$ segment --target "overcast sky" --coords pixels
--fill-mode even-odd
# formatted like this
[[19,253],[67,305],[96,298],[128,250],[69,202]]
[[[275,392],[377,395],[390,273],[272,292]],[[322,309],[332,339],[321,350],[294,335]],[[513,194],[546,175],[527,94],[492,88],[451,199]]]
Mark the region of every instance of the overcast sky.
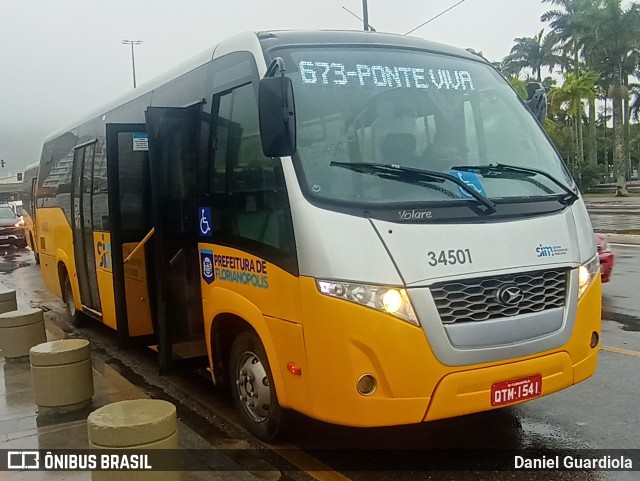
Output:
[[[136,69],[138,84],[143,83],[237,32],[276,29],[362,29],[362,24],[342,8],[343,6],[361,16],[362,0],[0,0],[0,157],[8,163],[0,175],[20,171],[28,164],[38,161],[43,140],[50,133],[71,123],[132,88],[130,47],[121,44],[122,39],[143,40],[143,44],[136,48]],[[411,35],[465,48],[470,47],[483,52],[489,60],[501,59],[508,54],[515,37],[532,36],[541,29],[540,15],[551,8],[539,0],[468,0]],[[459,0],[368,0],[370,24],[379,31],[404,33],[455,4]]]

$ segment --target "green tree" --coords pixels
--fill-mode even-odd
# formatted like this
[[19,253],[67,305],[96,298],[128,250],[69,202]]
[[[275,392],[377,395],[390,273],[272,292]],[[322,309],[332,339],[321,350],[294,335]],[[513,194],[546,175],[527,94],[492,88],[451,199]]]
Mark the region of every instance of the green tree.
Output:
[[526,100],[528,96],[526,85],[526,82],[514,76],[508,78],[509,82],[514,89],[523,100]]
[[555,37],[550,35],[544,36],[544,30],[541,30],[535,37],[520,37],[515,39],[515,44],[512,48],[509,55],[502,61],[503,71],[511,75],[518,76],[523,69],[529,68],[533,71],[534,77],[538,82],[542,82],[542,67],[548,67],[552,68],[562,60],[555,52],[555,47],[556,41]]
[[626,182],[626,176],[628,172],[629,150],[629,76],[636,71],[640,54],[640,5],[634,3],[626,7],[622,6],[621,0],[605,0],[602,8],[595,12],[591,12],[591,19],[592,31],[590,35],[594,40],[593,54],[600,59],[600,70],[605,79],[609,80],[608,96],[612,99],[612,113],[614,133],[613,154],[613,166],[616,183],[617,195],[627,195]]
[[[561,8],[547,11],[542,15],[541,20],[549,23],[552,30],[551,35],[556,39],[558,48],[573,60],[564,62],[565,71],[572,70],[575,75],[579,75],[581,70],[589,69],[594,70],[593,64],[589,62],[587,53],[593,45],[590,41],[589,35],[592,30],[591,20],[594,14],[602,5],[603,0],[541,0],[545,2]],[[588,101],[588,129],[587,158],[590,165],[595,166],[597,162],[596,129],[596,111],[595,96],[589,96]],[[582,121],[578,125],[578,134],[580,146],[580,165],[584,158],[584,145]],[[582,118],[583,105],[578,104],[576,117]],[[582,58],[587,60],[586,67],[582,67]]]
[[563,109],[570,118],[573,160],[571,163],[577,171],[584,166],[583,140],[582,135],[582,104],[584,100],[595,99],[596,85],[599,75],[595,72],[586,72],[581,75],[576,75],[572,73],[565,74],[565,80],[562,86],[550,89],[549,93],[551,112],[556,113]]
[[541,16],[541,21],[549,24],[551,28],[551,33],[555,39],[557,44],[566,54],[570,54],[573,58],[573,71],[575,75],[579,74],[580,68],[580,56],[584,46],[583,39],[588,34],[589,23],[585,18],[602,2],[599,0],[542,0],[543,3],[548,3],[552,5],[560,7],[560,9],[553,9],[546,12]]

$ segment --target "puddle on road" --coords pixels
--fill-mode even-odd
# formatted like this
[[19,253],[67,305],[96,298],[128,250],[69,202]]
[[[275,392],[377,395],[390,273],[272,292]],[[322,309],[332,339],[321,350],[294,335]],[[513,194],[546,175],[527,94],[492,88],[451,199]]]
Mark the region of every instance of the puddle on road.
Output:
[[585,449],[590,447],[585,441],[581,441],[563,429],[546,422],[524,416],[520,418],[520,422],[523,433],[522,440],[522,448],[527,449],[541,449],[539,448],[563,450],[564,449]]
[[603,318],[617,322],[621,324],[623,331],[632,332],[640,332],[640,319],[633,316],[615,312],[607,312],[603,310]]
[[18,269],[30,266],[33,262],[29,257],[30,251],[8,247],[9,248],[0,248],[0,273],[5,274],[10,274]]

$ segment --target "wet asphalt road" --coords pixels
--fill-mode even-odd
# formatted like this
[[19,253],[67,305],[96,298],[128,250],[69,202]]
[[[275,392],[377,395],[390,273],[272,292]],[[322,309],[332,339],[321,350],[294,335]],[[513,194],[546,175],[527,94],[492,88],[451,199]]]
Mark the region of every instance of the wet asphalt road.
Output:
[[[411,472],[403,468],[403,453],[410,449],[417,454],[436,449],[504,449],[539,448],[563,450],[581,448],[606,449],[640,449],[640,417],[638,413],[640,390],[640,299],[636,274],[640,271],[640,248],[614,245],[616,264],[612,281],[604,287],[604,316],[601,353],[597,372],[592,378],[568,390],[515,407],[420,425],[379,429],[353,429],[329,425],[298,416],[293,417],[290,444],[281,447],[303,450],[331,467],[340,468],[343,475],[356,480],[443,479],[466,480],[536,480],[541,479],[576,480],[635,480],[640,478],[640,473],[590,472],[483,472],[474,474],[465,472]],[[199,375],[180,373],[159,377],[154,366],[154,357],[146,350],[119,351],[114,347],[111,353],[118,361],[122,373],[134,382],[156,383],[176,401],[199,433],[216,443],[223,437],[228,444],[235,439],[257,443],[240,428],[228,396],[212,387],[210,381]],[[60,312],[63,304],[44,289],[30,251],[7,248],[0,257],[0,281],[17,289],[20,303]],[[381,449],[377,461],[384,460],[384,467],[395,471],[351,471],[364,465],[351,462],[354,449]],[[79,331],[81,335],[89,337],[96,346],[115,345],[115,335],[101,326],[91,325]],[[338,480],[344,479],[337,473],[322,471],[315,478]],[[285,473],[281,479],[311,479],[303,473]]]
[[592,212],[590,215],[594,230],[598,232],[615,232],[632,230],[636,230],[640,229],[640,216],[637,212],[627,213],[622,212],[617,214]]

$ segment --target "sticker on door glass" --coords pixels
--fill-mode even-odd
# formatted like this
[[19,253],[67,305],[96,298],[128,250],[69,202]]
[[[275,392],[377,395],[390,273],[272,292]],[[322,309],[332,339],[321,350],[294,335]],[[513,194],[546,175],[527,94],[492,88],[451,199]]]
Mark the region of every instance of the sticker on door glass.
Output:
[[198,217],[199,221],[199,230],[201,236],[212,237],[211,216],[211,207],[199,207],[199,213]]
[[148,133],[133,133],[133,146],[132,151],[149,151],[148,144]]

